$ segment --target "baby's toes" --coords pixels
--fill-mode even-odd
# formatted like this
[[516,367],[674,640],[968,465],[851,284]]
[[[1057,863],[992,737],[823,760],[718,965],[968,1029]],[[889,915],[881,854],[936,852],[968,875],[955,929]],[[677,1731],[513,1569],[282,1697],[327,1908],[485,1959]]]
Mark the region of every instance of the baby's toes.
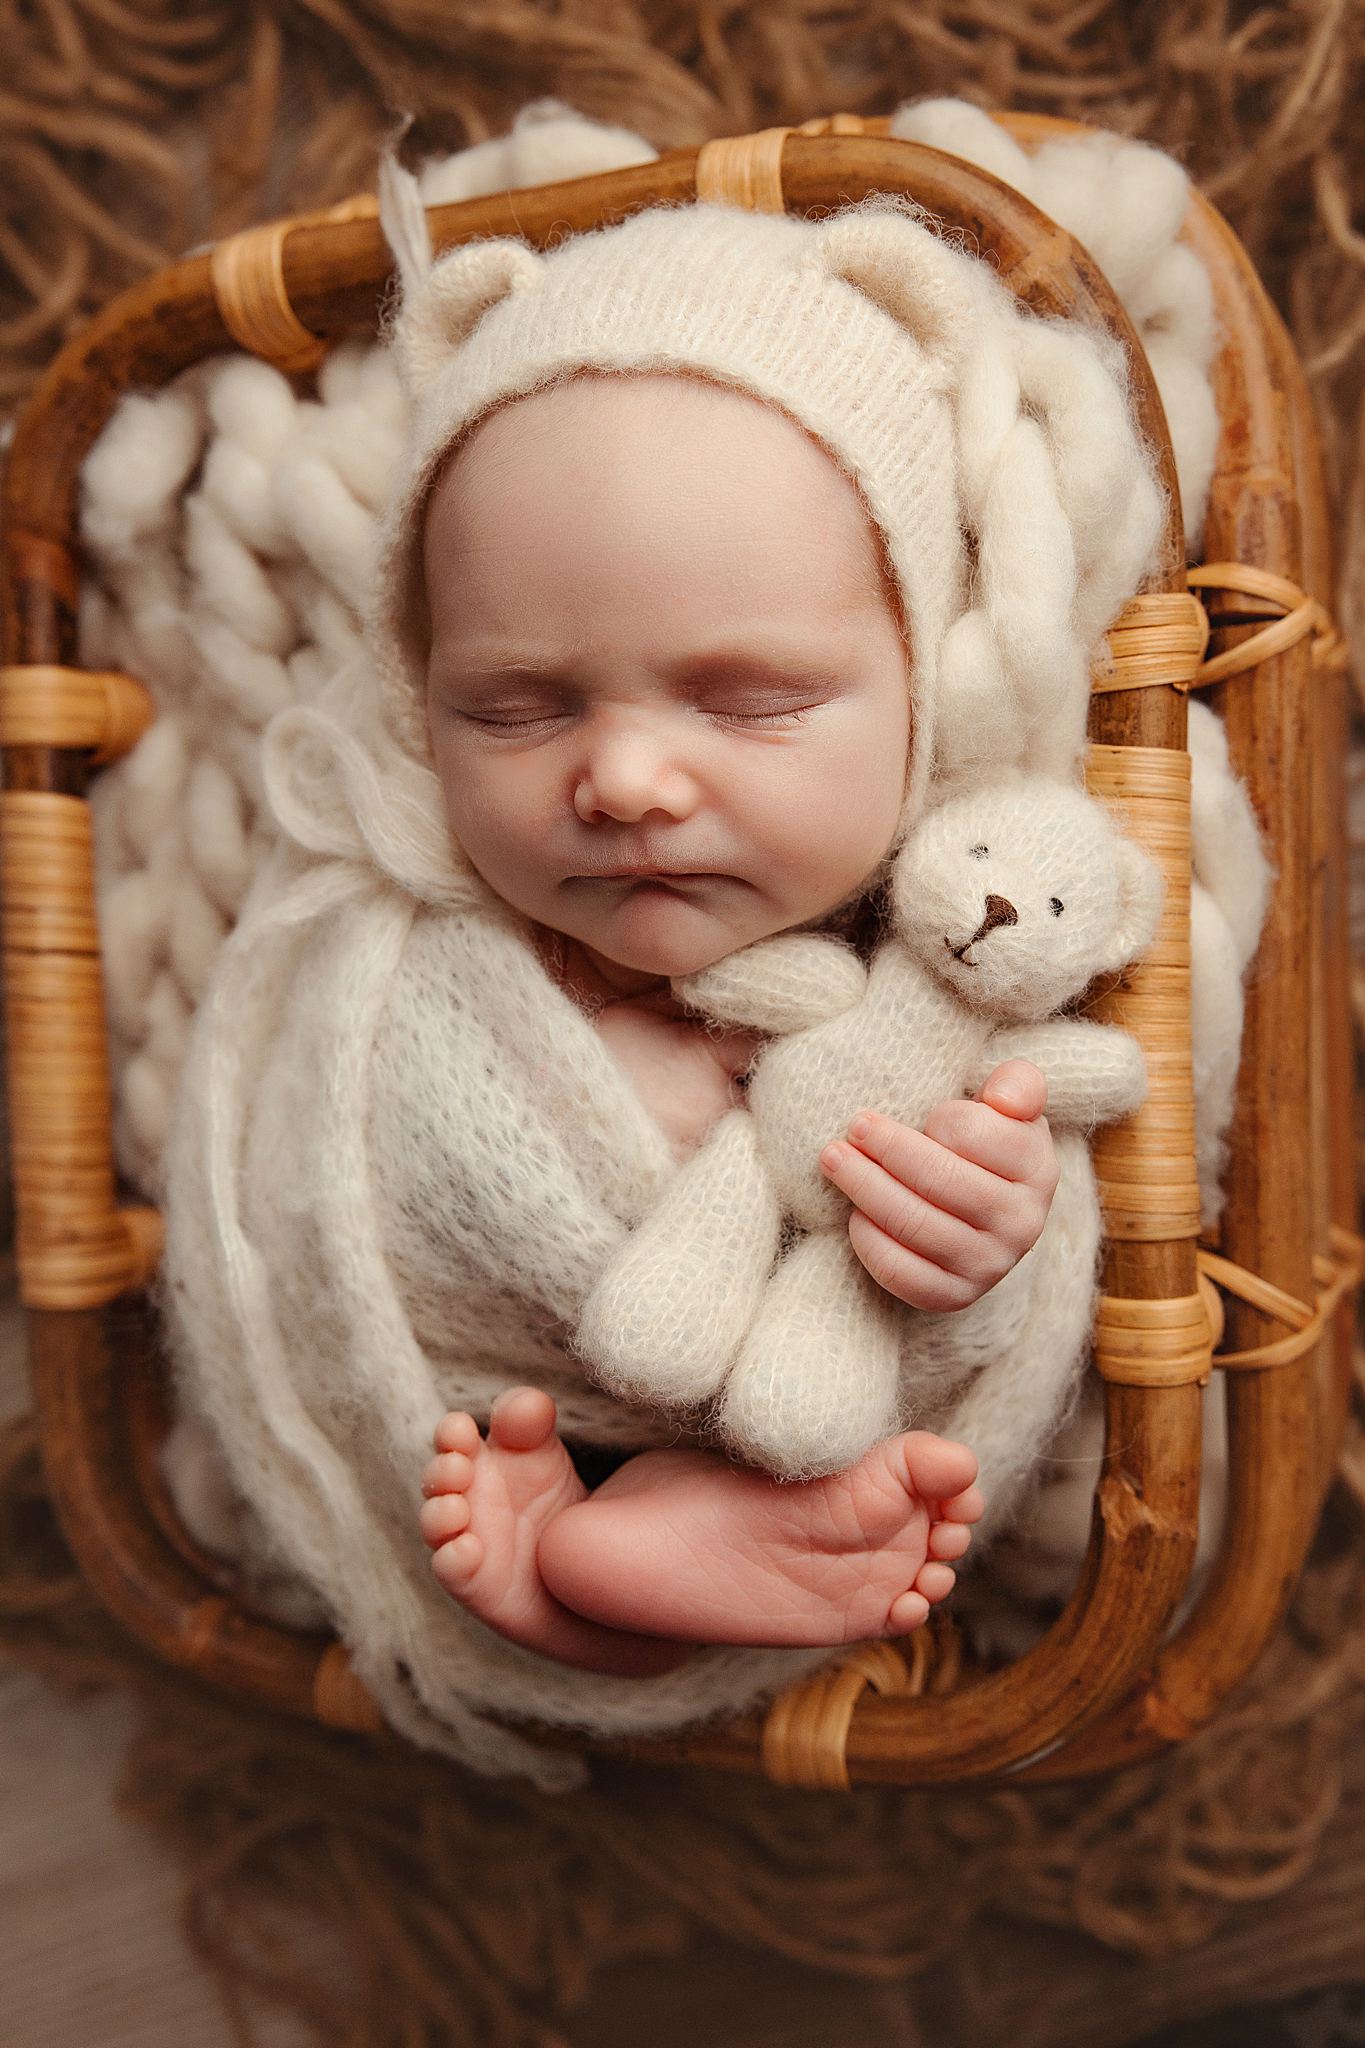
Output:
[[931,1561],[924,1564],[917,1575],[912,1590],[922,1595],[927,1602],[935,1603],[945,1598],[952,1590],[956,1581],[956,1573],[948,1563]]
[[480,1431],[473,1417],[463,1411],[450,1411],[439,1423],[434,1433],[434,1447],[437,1452],[461,1452],[469,1455],[476,1451],[481,1441]]
[[936,1523],[930,1530],[928,1540],[928,1553],[931,1558],[948,1562],[955,1562],[964,1556],[970,1545],[971,1539],[970,1528],[959,1522],[946,1520]]
[[912,1589],[903,1593],[893,1602],[888,1615],[888,1632],[892,1634],[906,1634],[925,1623],[930,1611],[930,1601],[918,1591]]
[[904,1439],[906,1464],[915,1488],[926,1503],[944,1502],[970,1488],[978,1469],[976,1457],[966,1446],[924,1431],[912,1431]]
[[538,1449],[552,1434],[556,1420],[556,1406],[552,1398],[542,1390],[527,1386],[515,1388],[499,1396],[490,1413],[489,1439],[506,1449],[523,1452]]
[[422,1493],[429,1498],[445,1494],[463,1493],[470,1485],[474,1471],[474,1459],[460,1452],[450,1451],[433,1458],[425,1468],[422,1480]]
[[937,1511],[941,1521],[971,1525],[980,1520],[985,1510],[984,1495],[978,1486],[972,1485],[953,1498],[942,1502]]
[[467,1528],[471,1517],[471,1507],[465,1495],[457,1493],[437,1495],[425,1501],[419,1512],[419,1523],[424,1540],[434,1549],[456,1537]]
[[471,1530],[466,1530],[434,1551],[432,1565],[435,1575],[447,1591],[458,1594],[463,1590],[484,1561],[485,1548],[482,1539]]

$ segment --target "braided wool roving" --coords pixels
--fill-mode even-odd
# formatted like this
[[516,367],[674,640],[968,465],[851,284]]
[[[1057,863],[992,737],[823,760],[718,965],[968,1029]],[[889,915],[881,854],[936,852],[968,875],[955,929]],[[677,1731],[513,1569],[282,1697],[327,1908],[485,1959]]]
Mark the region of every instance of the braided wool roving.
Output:
[[[530,1378],[555,1393],[568,1436],[631,1447],[667,1438],[668,1426],[590,1386],[564,1349],[591,1282],[674,1173],[666,1142],[586,1020],[541,968],[523,921],[492,893],[449,841],[417,718],[409,615],[392,604],[429,466],[494,395],[496,315],[521,321],[522,367],[557,374],[567,360],[536,357],[538,294],[608,241],[604,233],[541,257],[502,242],[445,258],[441,322],[411,296],[397,338],[411,376],[436,345],[425,409],[407,410],[386,351],[336,350],[321,371],[319,403],[297,400],[275,373],[237,358],[203,366],[156,399],[127,401],[87,465],[86,530],[102,577],[83,614],[84,658],[118,660],[158,685],[165,714],[130,761],[103,782],[98,809],[114,1031],[138,1049],[121,1076],[119,1142],[134,1175],[169,1198],[165,1301],[187,1413],[217,1442],[230,1482],[236,1544],[258,1589],[285,1587],[341,1631],[388,1718],[414,1738],[486,1770],[524,1770],[546,1786],[570,1783],[580,1767],[488,1719],[490,1712],[611,1732],[644,1732],[751,1705],[831,1652],[706,1650],[669,1677],[621,1684],[553,1665],[490,1635],[436,1587],[416,1531],[413,1488],[436,1417],[451,1404],[482,1414],[502,1386]],[[869,206],[822,225],[766,221],[832,317],[844,308],[919,376],[925,406],[954,437],[938,556],[909,557],[892,468],[845,451],[885,535],[915,640],[918,732],[903,828],[912,825],[931,776],[969,779],[1006,761],[1067,777],[1083,746],[1088,663],[1100,634],[1146,567],[1158,506],[1110,352],[1082,334],[1019,314],[992,279],[898,208]],[[665,260],[670,236],[750,245],[752,222],[702,207],[626,223],[609,247]],[[1054,1289],[1094,1284],[1063,1234],[1014,1313],[1045,1334]],[[375,587],[377,520],[390,507],[374,642],[385,689],[357,638],[357,613]],[[178,1066],[194,1004],[201,1005],[166,1151]],[[484,350],[447,362],[453,316]],[[798,418],[837,448],[850,420]],[[956,552],[959,511],[977,553],[974,579]]]

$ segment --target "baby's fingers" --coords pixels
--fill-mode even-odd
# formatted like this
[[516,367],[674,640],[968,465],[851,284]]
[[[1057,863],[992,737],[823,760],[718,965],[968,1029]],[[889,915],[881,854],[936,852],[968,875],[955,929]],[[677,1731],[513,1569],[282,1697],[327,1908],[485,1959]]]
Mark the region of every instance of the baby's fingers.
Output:
[[938,1206],[858,1146],[838,1144],[827,1148],[820,1158],[823,1170],[860,1212],[899,1247],[953,1273],[969,1272],[979,1252],[979,1234],[961,1216]]
[[1047,1106],[1048,1089],[1046,1079],[1036,1066],[1023,1058],[1012,1058],[997,1066],[977,1092],[978,1098],[1000,1112],[1018,1120],[1027,1121],[1042,1116]]
[[[821,1165],[846,1195],[903,1244],[917,1244],[918,1237],[897,1227],[912,1218],[923,1226],[925,1206],[976,1231],[998,1232],[1012,1220],[1016,1203],[1011,1177],[996,1174],[938,1137],[868,1111],[849,1129],[860,1131],[854,1143],[835,1146],[836,1160],[822,1154]],[[940,1109],[965,1108],[1002,1125],[1008,1121],[980,1104],[940,1104]],[[940,1237],[940,1247],[947,1252],[951,1246]]]
[[1045,1191],[1049,1199],[1057,1183],[1056,1153],[1045,1116],[1022,1121],[979,1100],[952,1099],[937,1104],[926,1119],[923,1135],[950,1151],[957,1159],[1008,1182],[1029,1184]]

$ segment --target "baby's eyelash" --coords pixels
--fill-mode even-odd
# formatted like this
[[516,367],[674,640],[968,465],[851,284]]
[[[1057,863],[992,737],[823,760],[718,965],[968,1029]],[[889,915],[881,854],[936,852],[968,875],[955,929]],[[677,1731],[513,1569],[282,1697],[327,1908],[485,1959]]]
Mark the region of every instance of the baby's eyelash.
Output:
[[[555,724],[560,714],[548,714],[537,718],[517,719],[498,718],[472,713],[462,713],[464,717],[480,728],[493,732],[526,733]],[[747,725],[771,725],[806,722],[810,715],[809,707],[784,711],[760,713],[713,712],[708,715],[724,723],[737,723]]]
[[802,723],[810,717],[809,708],[765,713],[732,713],[718,712],[710,714],[722,721],[764,725],[781,722]]
[[482,729],[495,732],[526,732],[555,723],[554,714],[528,719],[499,719],[472,713],[462,713],[461,716]]

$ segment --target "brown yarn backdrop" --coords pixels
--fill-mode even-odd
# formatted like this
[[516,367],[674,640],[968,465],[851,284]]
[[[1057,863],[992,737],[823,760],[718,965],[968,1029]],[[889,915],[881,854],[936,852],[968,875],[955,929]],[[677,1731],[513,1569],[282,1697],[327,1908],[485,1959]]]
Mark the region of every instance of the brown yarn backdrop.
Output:
[[1291,323],[1330,434],[1329,456],[1348,543],[1346,623],[1360,643],[1365,505],[1365,223],[1359,220],[1365,181],[1365,5],[1353,0],[880,0],[776,0],[558,0],[449,0],[247,0],[2,0],[0,22],[6,77],[0,89],[0,406],[13,407],[60,341],[119,287],[184,250],[264,217],[329,202],[372,184],[375,145],[398,110],[414,113],[413,152],[454,149],[504,131],[527,99],[553,93],[588,115],[634,128],[661,150],[833,110],[884,113],[904,98],[947,91],[997,106],[1057,113],[1145,137],[1173,151],[1231,220]]
[[[349,2048],[568,2048],[601,1983],[684,1950],[700,1960],[735,1943],[871,1985],[916,1977],[919,2021],[950,2048],[1119,2048],[1159,2022],[1365,1976],[1365,1743],[1365,1440],[1354,1433],[1335,1500],[1287,1626],[1234,1711],[1170,1758],[1080,1790],[792,1795],[752,1782],[603,1767],[589,1790],[558,1802],[479,1783],[392,1743],[376,1749],[227,1703],[152,1665],[95,1608],[61,1547],[42,1496],[31,1424],[0,1433],[0,1649],[69,1685],[133,1684],[144,1709],[125,1775],[125,1800],[183,1859],[189,1935],[222,1984],[238,2041],[261,1997],[295,2013],[304,2039]],[[329,202],[371,183],[376,144],[400,111],[415,114],[411,154],[453,149],[503,131],[526,100],[549,93],[667,148],[837,109],[874,114],[926,92],[1060,114],[1150,138],[1176,153],[1241,234],[1294,330],[1320,408],[1342,539],[1340,616],[1365,657],[1365,11],[1362,0],[905,0],[747,5],[695,0],[296,0],[292,5],[172,0],[0,0],[0,411],[13,411],[56,346],[117,289],[183,250],[264,217]],[[1365,952],[1365,876],[1356,876],[1356,932]]]

